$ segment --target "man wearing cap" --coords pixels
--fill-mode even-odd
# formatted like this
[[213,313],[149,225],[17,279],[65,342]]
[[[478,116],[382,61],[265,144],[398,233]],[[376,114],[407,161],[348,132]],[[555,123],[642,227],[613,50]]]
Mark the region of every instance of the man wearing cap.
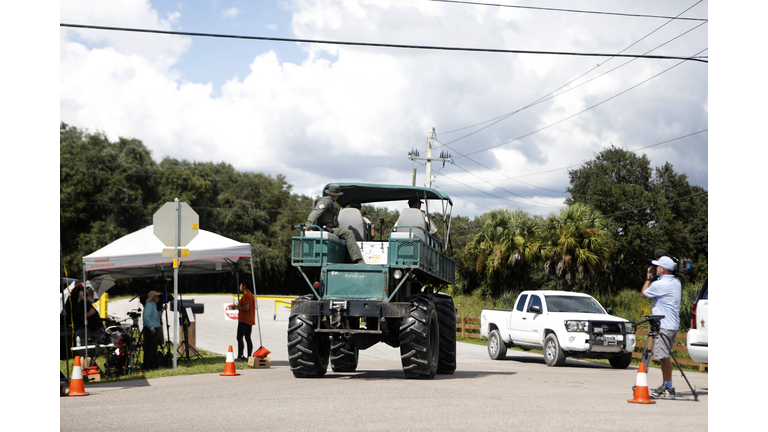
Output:
[[[339,228],[338,217],[339,210],[336,205],[336,201],[342,194],[339,184],[331,184],[324,192],[324,196],[318,199],[313,210],[307,218],[306,225],[317,225],[328,230],[345,241],[348,253],[353,262],[357,264],[364,264],[361,252],[358,246],[353,232],[347,229]],[[305,225],[304,230],[309,229]]]
[[[434,235],[438,231],[433,221],[428,217],[426,213],[422,210],[424,217],[425,222],[429,228],[429,234]],[[408,203],[409,208],[415,208],[421,210],[422,201],[418,197],[414,196],[414,197],[409,198]]]
[[160,323],[157,305],[159,301],[161,293],[153,290],[149,292],[147,298],[143,313],[143,337],[144,359],[143,366],[145,370],[153,369],[157,368],[157,356],[159,340]]
[[[654,358],[660,362],[664,384],[654,391],[656,397],[675,397],[675,392],[672,382],[672,373],[673,367],[670,355],[679,326],[679,315],[682,287],[680,281],[674,276],[675,263],[669,256],[662,256],[647,269],[647,278],[641,290],[641,298],[654,298],[654,304],[652,308],[652,314],[666,316],[660,322],[659,338],[654,341],[652,352]],[[653,266],[656,266],[656,274],[657,278],[654,282]]]

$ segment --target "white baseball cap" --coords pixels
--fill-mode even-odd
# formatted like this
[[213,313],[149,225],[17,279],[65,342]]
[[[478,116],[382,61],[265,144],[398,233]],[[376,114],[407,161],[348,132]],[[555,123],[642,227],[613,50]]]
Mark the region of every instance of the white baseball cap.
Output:
[[654,265],[660,266],[668,270],[674,270],[675,268],[675,263],[670,257],[664,256],[657,261],[652,261],[653,266]]

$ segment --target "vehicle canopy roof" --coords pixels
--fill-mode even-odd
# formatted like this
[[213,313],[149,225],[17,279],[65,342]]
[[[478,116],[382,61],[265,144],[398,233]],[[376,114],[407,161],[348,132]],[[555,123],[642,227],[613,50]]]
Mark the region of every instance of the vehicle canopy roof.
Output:
[[[337,201],[341,207],[345,207],[350,204],[352,200],[357,199],[362,203],[397,201],[406,201],[410,198],[417,195],[421,199],[428,199],[447,200],[450,205],[453,205],[451,198],[445,193],[431,188],[414,186],[353,183],[337,183],[343,193]],[[327,189],[331,183],[323,187],[323,195]]]

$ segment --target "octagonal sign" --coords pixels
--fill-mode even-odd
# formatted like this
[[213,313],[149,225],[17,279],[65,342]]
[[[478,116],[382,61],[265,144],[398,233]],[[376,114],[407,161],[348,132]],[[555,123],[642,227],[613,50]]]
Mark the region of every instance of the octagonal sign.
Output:
[[[175,202],[166,202],[153,216],[153,232],[156,237],[162,241],[165,246],[171,247],[175,247],[175,235],[174,231],[176,215]],[[192,239],[196,237],[199,231],[199,215],[185,202],[179,202],[180,221],[179,236],[179,247],[185,247]]]

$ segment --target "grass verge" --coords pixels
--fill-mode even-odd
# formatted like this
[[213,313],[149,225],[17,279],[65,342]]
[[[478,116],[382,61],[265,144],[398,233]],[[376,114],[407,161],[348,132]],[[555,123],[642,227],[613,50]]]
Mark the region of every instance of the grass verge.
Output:
[[[163,368],[147,371],[138,370],[133,372],[128,376],[106,376],[102,373],[100,383],[107,382],[125,381],[137,379],[146,379],[170,376],[203,374],[210,373],[220,373],[224,372],[226,357],[219,354],[213,353],[204,350],[196,349],[203,359],[195,357],[188,363],[179,356],[177,360],[177,371],[175,374],[172,367],[167,368]],[[60,369],[64,376],[69,377],[75,360],[69,359],[69,371],[65,360],[60,361]],[[104,361],[104,355],[97,357],[96,362],[102,372],[105,372]]]

